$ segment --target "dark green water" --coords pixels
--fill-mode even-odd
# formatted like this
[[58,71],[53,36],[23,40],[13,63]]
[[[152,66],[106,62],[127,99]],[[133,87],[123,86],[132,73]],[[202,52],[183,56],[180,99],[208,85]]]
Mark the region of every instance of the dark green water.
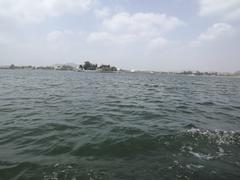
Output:
[[180,179],[193,180],[213,179],[220,180],[240,180],[240,79],[227,77],[197,77],[150,74],[110,74],[44,71],[0,70],[0,180],[28,180],[32,179],[53,180],[142,180]]

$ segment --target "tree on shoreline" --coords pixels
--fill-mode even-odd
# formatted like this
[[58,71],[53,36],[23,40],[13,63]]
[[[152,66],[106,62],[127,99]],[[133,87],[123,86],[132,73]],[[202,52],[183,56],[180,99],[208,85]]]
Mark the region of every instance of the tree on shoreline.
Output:
[[[85,64],[82,66],[84,70],[96,70],[97,68],[97,64],[92,64],[91,62],[87,61],[83,63]],[[79,65],[79,67],[80,67],[80,66]]]
[[9,68],[10,69],[14,69],[15,67],[14,63],[13,65],[12,63]]
[[97,69],[99,69],[103,72],[112,72],[117,71],[117,68],[113,66],[107,65],[102,65]]

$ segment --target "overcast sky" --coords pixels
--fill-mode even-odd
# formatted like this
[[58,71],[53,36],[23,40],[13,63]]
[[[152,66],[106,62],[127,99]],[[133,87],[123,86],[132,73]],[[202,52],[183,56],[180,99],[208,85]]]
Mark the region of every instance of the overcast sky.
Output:
[[87,60],[100,64],[104,63],[114,65],[120,68],[131,69],[170,71],[192,70],[213,71],[235,71],[240,70],[240,0],[100,0],[0,0],[0,65],[14,64],[19,65],[50,65],[60,63],[75,63],[80,64]]

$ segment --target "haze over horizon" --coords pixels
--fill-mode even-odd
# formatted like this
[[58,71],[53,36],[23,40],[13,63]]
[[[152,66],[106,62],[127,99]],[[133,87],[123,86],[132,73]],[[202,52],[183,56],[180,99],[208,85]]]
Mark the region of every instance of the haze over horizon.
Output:
[[180,0],[165,1],[143,0],[140,2],[136,0],[31,0],[0,0],[0,65],[12,64],[21,65],[48,65],[66,63],[73,63],[80,64],[85,61],[89,61],[100,64],[111,64],[123,69],[136,69],[166,71],[197,70],[204,71],[211,71],[232,72],[240,70],[240,0],[195,0],[190,1]]

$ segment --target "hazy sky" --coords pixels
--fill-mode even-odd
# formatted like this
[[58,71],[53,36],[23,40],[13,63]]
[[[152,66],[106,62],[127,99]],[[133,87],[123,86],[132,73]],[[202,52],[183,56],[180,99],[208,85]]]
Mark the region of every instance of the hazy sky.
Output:
[[184,70],[223,71],[233,71],[240,70],[240,0],[100,0],[0,0],[0,65],[10,64],[23,65],[50,65],[58,63],[75,63],[80,64],[87,60],[100,64],[105,63],[115,65],[121,68],[132,69],[142,69],[169,71]]

